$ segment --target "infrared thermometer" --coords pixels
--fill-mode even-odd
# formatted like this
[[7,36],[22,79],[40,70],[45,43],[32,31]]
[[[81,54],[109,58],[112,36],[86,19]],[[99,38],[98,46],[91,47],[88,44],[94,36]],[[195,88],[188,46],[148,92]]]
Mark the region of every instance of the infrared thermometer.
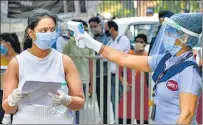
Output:
[[[81,22],[69,21],[68,20],[67,25],[68,29],[71,36],[75,37],[80,34],[84,34],[85,32],[83,24]],[[80,48],[85,48],[85,43],[84,42],[80,42],[80,44],[77,40],[76,43],[76,45]]]

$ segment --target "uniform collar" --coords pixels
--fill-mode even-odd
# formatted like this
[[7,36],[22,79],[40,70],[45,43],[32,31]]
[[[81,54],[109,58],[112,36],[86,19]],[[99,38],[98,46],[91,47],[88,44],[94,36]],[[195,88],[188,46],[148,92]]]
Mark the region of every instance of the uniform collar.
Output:
[[178,62],[179,61],[193,51],[191,50],[188,51],[184,53],[179,56],[174,56],[168,59],[170,60],[167,61],[172,62]]

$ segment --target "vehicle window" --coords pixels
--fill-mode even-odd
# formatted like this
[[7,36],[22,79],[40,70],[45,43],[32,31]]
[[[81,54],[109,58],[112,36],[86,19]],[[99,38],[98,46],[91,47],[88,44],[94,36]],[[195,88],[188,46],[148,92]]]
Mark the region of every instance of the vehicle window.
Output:
[[133,24],[135,25],[130,25],[128,28],[127,33],[126,31],[126,36],[130,39],[131,43],[134,43],[134,38],[139,34],[143,34],[147,35],[148,43],[150,43],[152,38],[157,34],[159,24]]

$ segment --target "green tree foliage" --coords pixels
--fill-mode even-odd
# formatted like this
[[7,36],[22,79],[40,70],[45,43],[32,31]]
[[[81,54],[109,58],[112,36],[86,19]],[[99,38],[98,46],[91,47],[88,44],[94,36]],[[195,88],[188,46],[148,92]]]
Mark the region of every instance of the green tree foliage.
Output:
[[174,0],[176,1],[172,0],[167,0],[169,1],[158,1],[158,2],[157,6],[155,6],[153,7],[156,13],[157,13],[161,10],[170,10],[175,13],[179,13],[185,9],[187,9],[191,12],[196,12],[200,10],[199,3],[200,0]]
[[[102,13],[109,13],[114,16],[115,15],[119,17],[129,17],[136,16],[137,14],[137,8],[134,8],[134,0],[102,0],[100,4],[97,7],[99,12]],[[157,1],[157,5],[153,6],[154,12],[157,13],[162,10],[169,10],[175,13],[179,13],[185,9],[187,9],[191,12],[195,12],[200,11],[200,3],[198,3],[202,0],[155,0]],[[142,6],[146,6],[148,5],[144,5]],[[139,9],[139,6],[138,7]]]
[[103,0],[98,6],[98,10],[102,13],[109,13],[113,16],[124,17],[135,16],[135,14],[134,1],[132,0],[122,0],[124,1],[118,0]]

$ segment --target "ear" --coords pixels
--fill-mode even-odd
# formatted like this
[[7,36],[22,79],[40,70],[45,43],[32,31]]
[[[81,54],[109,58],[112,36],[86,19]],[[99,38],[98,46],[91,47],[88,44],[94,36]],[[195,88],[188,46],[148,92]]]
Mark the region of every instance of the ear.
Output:
[[104,28],[106,30],[108,30],[109,29],[107,23],[105,23]]
[[6,45],[4,46],[8,48],[11,47],[11,43],[6,41],[4,45]]
[[114,27],[109,28],[114,31],[115,31]]
[[179,38],[176,38],[175,41],[174,45],[181,45],[182,43]]
[[29,39],[30,37],[33,41],[33,38],[35,41],[36,37],[34,33],[33,30],[32,31],[29,27],[26,32],[27,32]]

